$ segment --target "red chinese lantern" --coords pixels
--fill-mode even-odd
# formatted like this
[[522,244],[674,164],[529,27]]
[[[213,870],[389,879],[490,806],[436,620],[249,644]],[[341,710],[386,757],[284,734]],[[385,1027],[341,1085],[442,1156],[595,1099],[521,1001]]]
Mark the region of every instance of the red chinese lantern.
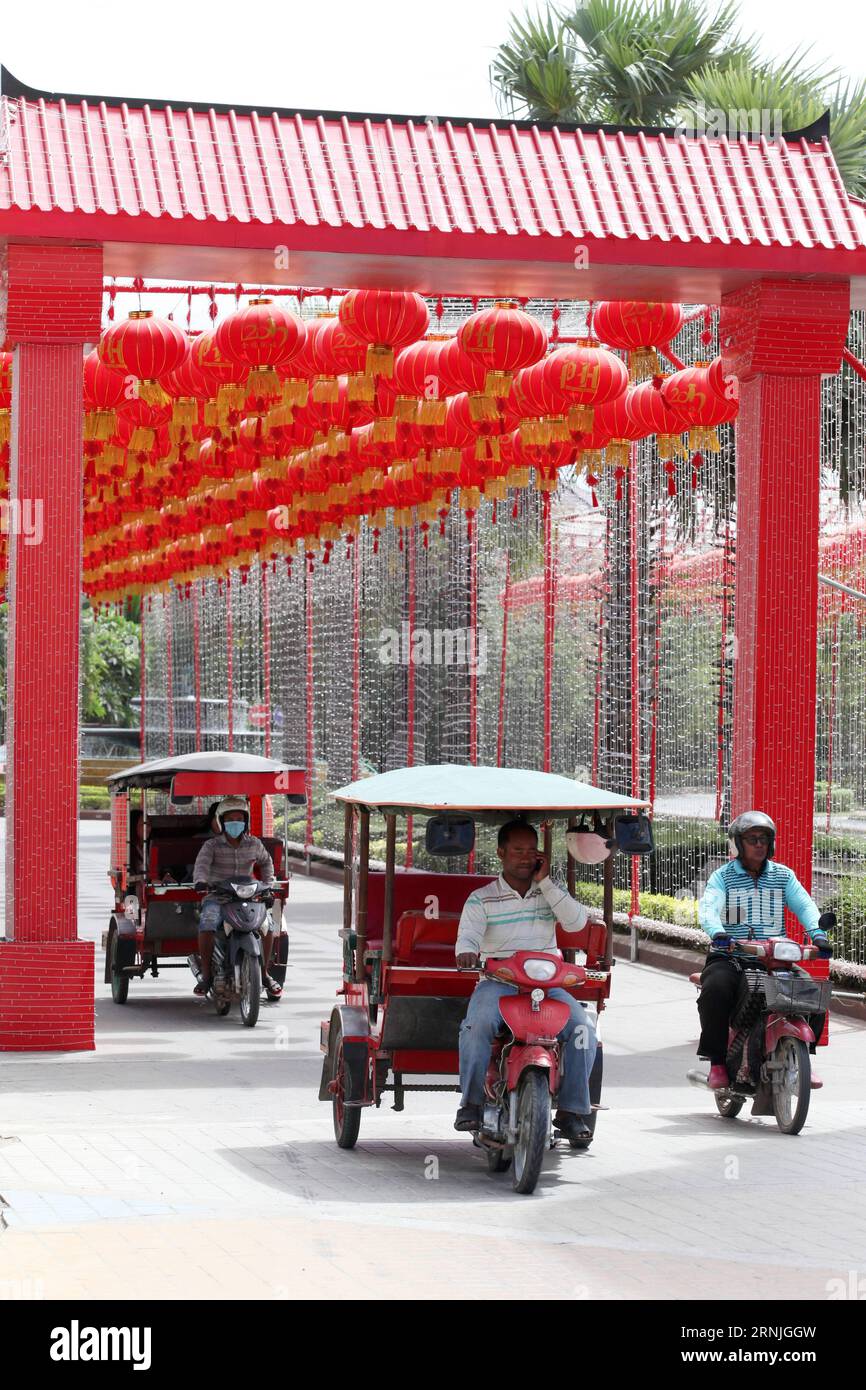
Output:
[[608,436],[608,442],[605,446],[605,461],[617,468],[624,468],[628,465],[630,444],[646,436],[649,431],[635,418],[629,407],[629,400],[635,388],[630,388],[628,391],[599,407],[594,412],[594,430]]
[[609,346],[628,350],[630,370],[635,377],[657,374],[660,369],[655,348],[666,346],[678,333],[683,324],[683,309],[677,303],[637,301],[602,301],[595,306],[593,317],[593,328],[599,339]]
[[83,379],[83,394],[85,413],[84,440],[110,440],[117,426],[117,410],[126,400],[126,384],[122,376],[104,365],[97,350],[93,350],[84,358]]
[[729,401],[739,401],[739,381],[734,373],[724,371],[722,357],[716,357],[707,365],[707,374],[709,387],[717,395]]
[[[456,393],[457,387],[448,376],[444,355],[445,349],[452,340],[447,334],[427,338],[409,345],[397,355],[394,366],[393,383],[396,394],[396,412],[399,418],[409,418],[409,404],[415,404],[411,416],[421,426],[439,426],[445,422],[448,396]],[[406,402],[406,410],[401,410],[401,400]]]
[[103,334],[97,349],[101,361],[110,369],[138,379],[138,395],[149,404],[164,404],[167,395],[157,380],[178,368],[189,351],[188,340],[180,328],[170,321],[154,317],[151,310],[139,310],[131,313],[126,321],[109,327]]
[[332,315],[322,317],[309,335],[309,351],[314,377],[312,395],[315,402],[327,402],[336,400],[338,394],[337,377],[342,374],[349,374],[349,399],[370,401],[374,399],[375,385],[373,378],[364,375],[365,348],[345,331],[338,317]]
[[544,362],[541,375],[546,384],[569,401],[568,423],[571,431],[593,429],[593,409],[622,395],[628,386],[628,371],[621,359],[592,341],[585,340],[573,346],[569,345],[555,350]]
[[207,409],[206,418],[209,425],[224,424],[231,412],[242,410],[246,397],[245,380],[247,373],[243,367],[225,356],[216,344],[214,332],[204,332],[194,340],[191,351],[194,364],[204,376],[216,398],[215,405]]
[[246,385],[249,392],[266,399],[277,399],[282,393],[276,367],[287,363],[298,354],[305,341],[306,330],[301,320],[268,298],[252,299],[247,307],[232,314],[218,325],[215,332],[215,342],[218,349],[226,358],[250,369]]
[[630,391],[627,400],[628,409],[636,423],[641,426],[645,434],[657,434],[659,458],[670,461],[677,454],[684,452],[680,435],[688,425],[682,414],[667,405],[659,385],[654,381],[648,381]]
[[394,374],[394,352],[423,337],[429,327],[429,311],[423,298],[415,292],[374,289],[349,290],[339,305],[339,319],[344,330],[353,340],[367,347],[365,372],[370,376],[379,375],[389,378]]
[[689,432],[689,445],[693,449],[717,454],[721,450],[715,427],[735,419],[739,404],[737,398],[727,399],[711,388],[708,368],[696,367],[682,370],[665,379],[660,389],[665,404],[683,417]]
[[526,445],[545,445],[551,442],[565,442],[569,437],[568,413],[570,401],[545,372],[546,362],[541,361],[516,373],[505,409],[520,418],[520,437]]
[[491,307],[472,314],[458,329],[457,338],[461,353],[466,357],[482,365],[485,370],[483,390],[486,396],[504,397],[511,388],[513,373],[536,363],[543,357],[547,346],[547,334],[537,319],[521,310],[515,301],[499,300]]

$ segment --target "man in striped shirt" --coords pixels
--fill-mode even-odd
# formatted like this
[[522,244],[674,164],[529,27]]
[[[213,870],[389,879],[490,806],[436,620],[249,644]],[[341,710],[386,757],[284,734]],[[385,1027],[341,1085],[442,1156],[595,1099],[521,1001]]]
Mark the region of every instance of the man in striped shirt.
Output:
[[[480,958],[505,958],[522,949],[557,952],[556,921],[569,931],[578,932],[587,922],[588,910],[550,879],[548,861],[538,853],[537,831],[524,821],[514,820],[499,828],[497,851],[503,869],[497,879],[470,894],[461,914],[456,943],[457,965],[463,968],[477,968]],[[517,992],[516,987],[488,978],[480,980],[470,1000],[459,1038],[461,1101],[454,1128],[473,1132],[480,1127],[484,1097],[484,1083],[494,1037],[503,1023],[498,1002],[503,995]],[[567,1003],[572,1017],[560,1035],[563,1063],[555,1127],[567,1138],[580,1138],[591,1133],[583,1117],[590,1115],[589,1080],[596,1049],[595,1032],[582,1005],[564,990],[556,987],[548,995]]]
[[730,1083],[726,1065],[729,1021],[736,1002],[740,981],[740,967],[737,960],[738,941],[785,936],[785,907],[794,913],[823,957],[830,957],[830,945],[824,928],[836,923],[832,914],[820,915],[818,907],[788,867],[772,862],[775,848],[776,826],[764,812],[749,811],[734,819],[728,831],[738,856],[711,874],[699,906],[699,919],[712,944],[701,977],[701,989],[698,1006],[702,1029],[697,1054],[710,1060],[709,1086],[713,1089],[725,1089]]

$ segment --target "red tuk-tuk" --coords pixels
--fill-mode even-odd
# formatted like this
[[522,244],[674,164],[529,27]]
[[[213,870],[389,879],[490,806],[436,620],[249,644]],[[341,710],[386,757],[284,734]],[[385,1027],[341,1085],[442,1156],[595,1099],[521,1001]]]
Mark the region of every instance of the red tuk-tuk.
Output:
[[[428,817],[427,844],[432,853],[449,854],[449,826],[470,823],[473,845],[475,824],[499,825],[518,817],[543,828],[543,848],[549,862],[554,822],[563,822],[568,830],[594,830],[605,846],[642,854],[652,847],[651,825],[644,813],[648,804],[551,774],[533,771],[456,765],[403,768],[354,782],[331,794],[345,806],[344,838],[343,981],[338,993],[342,998],[321,1026],[320,1044],[324,1059],[319,1098],[332,1104],[337,1145],[349,1149],[357,1142],[362,1108],[380,1105],[384,1093],[393,1091],[395,1111],[403,1110],[406,1091],[458,1091],[458,1032],[481,971],[457,969],[455,950],[460,913],[469,894],[496,876],[469,872],[424,872],[396,867],[397,817]],[[568,992],[598,1014],[609,995],[612,957],[613,853],[603,860],[603,920],[592,920],[578,932],[556,931],[563,960],[576,963],[579,950],[586,960],[570,974]],[[521,1148],[517,1120],[495,1144],[476,1133],[475,1144],[487,1148],[490,1171],[504,1171]],[[601,1095],[603,1054],[599,1044],[590,1078],[590,1136],[568,1140],[572,1147],[585,1149],[592,1140]],[[385,824],[385,864],[379,869],[370,866],[371,814],[382,814]],[[515,1162],[514,1187],[531,1192],[536,1177]],[[468,840],[455,833],[451,853],[467,856]],[[574,896],[576,867],[570,853],[567,860],[567,886]],[[544,1146],[557,1143],[548,1119]],[[445,829],[433,849],[430,828]]]
[[[235,794],[248,798],[251,833],[260,837],[271,855],[275,874],[273,914],[278,928],[269,974],[282,986],[288,958],[288,936],[284,913],[289,890],[284,837],[273,835],[273,798],[284,796],[287,803],[302,804],[305,800],[305,770],[256,755],[214,751],[149,761],[117,773],[107,780],[111,793],[111,863],[109,874],[115,893],[115,906],[102,940],[105,951],[105,984],[110,984],[114,1003],[125,1004],[131,978],[157,977],[161,968],[189,968],[189,957],[197,951],[200,895],[193,887],[192,871],[198,852],[212,832],[206,813],[207,803]],[[154,795],[161,796],[165,810],[153,811]],[[218,1006],[218,1012],[228,1012],[228,1004]],[[189,810],[197,800],[202,810]]]

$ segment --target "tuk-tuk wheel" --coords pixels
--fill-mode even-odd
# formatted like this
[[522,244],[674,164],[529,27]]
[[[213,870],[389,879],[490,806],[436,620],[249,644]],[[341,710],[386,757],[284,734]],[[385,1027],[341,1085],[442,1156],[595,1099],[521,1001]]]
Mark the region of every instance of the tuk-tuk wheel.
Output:
[[343,1052],[342,1030],[338,1027],[332,1037],[331,1043],[332,1066],[331,1071],[333,1091],[332,1090],[333,1123],[335,1136],[338,1146],[344,1149],[352,1149],[358,1140],[361,1118],[361,1108],[356,1106],[345,1106],[344,1101],[346,1086],[345,1067]]
[[127,1001],[129,988],[129,977],[117,970],[117,947],[118,935],[116,930],[112,933],[111,942],[110,967],[111,971],[111,989],[113,1002],[124,1005]]

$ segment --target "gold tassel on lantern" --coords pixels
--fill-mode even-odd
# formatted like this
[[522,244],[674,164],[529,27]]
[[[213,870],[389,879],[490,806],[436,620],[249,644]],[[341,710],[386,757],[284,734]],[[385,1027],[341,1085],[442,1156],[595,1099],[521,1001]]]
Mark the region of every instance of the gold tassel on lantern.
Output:
[[474,453],[476,461],[492,461],[499,462],[500,458],[500,441],[498,436],[482,437],[477,440]]
[[507,396],[511,389],[513,378],[513,373],[506,371],[489,370],[486,374],[485,381],[485,395],[497,398],[503,398]]
[[[89,410],[85,412],[84,425],[84,440],[89,441],[97,440],[106,441],[115,433],[117,426],[116,413],[112,410]],[[8,435],[4,438],[0,432],[0,441],[6,442]],[[8,412],[1,413],[8,416]]]
[[594,423],[594,411],[592,407],[584,405],[579,405],[571,408],[568,414],[568,428],[573,433],[591,433]]
[[654,347],[643,347],[638,349],[632,350],[628,353],[629,374],[632,381],[639,381],[659,374],[661,370],[658,357]]
[[365,368],[367,376],[379,376],[389,379],[393,377],[394,371],[394,353],[391,347],[382,345],[370,344],[367,349]]
[[423,399],[418,402],[416,420],[419,425],[430,426],[440,426],[445,423],[447,410],[447,400],[432,399]]
[[375,378],[365,374],[349,374],[347,382],[347,400],[354,402],[358,401],[368,403],[374,402],[375,396]]
[[339,400],[339,386],[336,378],[328,377],[316,377],[313,383],[312,392],[312,398],[315,403],[333,403]]
[[283,407],[298,407],[302,408],[307,405],[309,396],[309,383],[303,379],[289,379],[282,382],[281,403]]
[[459,505],[461,510],[465,512],[468,511],[477,512],[481,501],[481,493],[479,488],[473,486],[469,487],[461,486],[459,493]]
[[565,417],[557,416],[549,417],[547,422],[550,442],[566,442],[569,438],[569,427]]
[[138,397],[150,406],[163,406],[169,403],[170,398],[158,381],[154,379],[141,379],[138,386]]
[[251,370],[247,382],[247,391],[253,395],[273,399],[280,399],[282,390],[280,380],[273,366],[259,366]]
[[396,439],[396,421],[394,417],[377,418],[372,425],[372,437],[375,443],[394,443]]
[[470,419],[475,423],[481,423],[495,420],[500,417],[495,399],[484,395],[469,395],[469,409]]
[[622,441],[610,441],[605,448],[605,458],[606,464],[612,467],[627,467],[629,462],[629,444]]
[[142,451],[147,452],[151,451],[154,447],[155,443],[155,431],[148,427],[136,426],[132,433],[129,444],[129,448],[134,452]]
[[416,397],[406,397],[398,396],[396,400],[395,409],[395,415],[398,421],[405,423],[414,423],[417,418],[419,402]]

